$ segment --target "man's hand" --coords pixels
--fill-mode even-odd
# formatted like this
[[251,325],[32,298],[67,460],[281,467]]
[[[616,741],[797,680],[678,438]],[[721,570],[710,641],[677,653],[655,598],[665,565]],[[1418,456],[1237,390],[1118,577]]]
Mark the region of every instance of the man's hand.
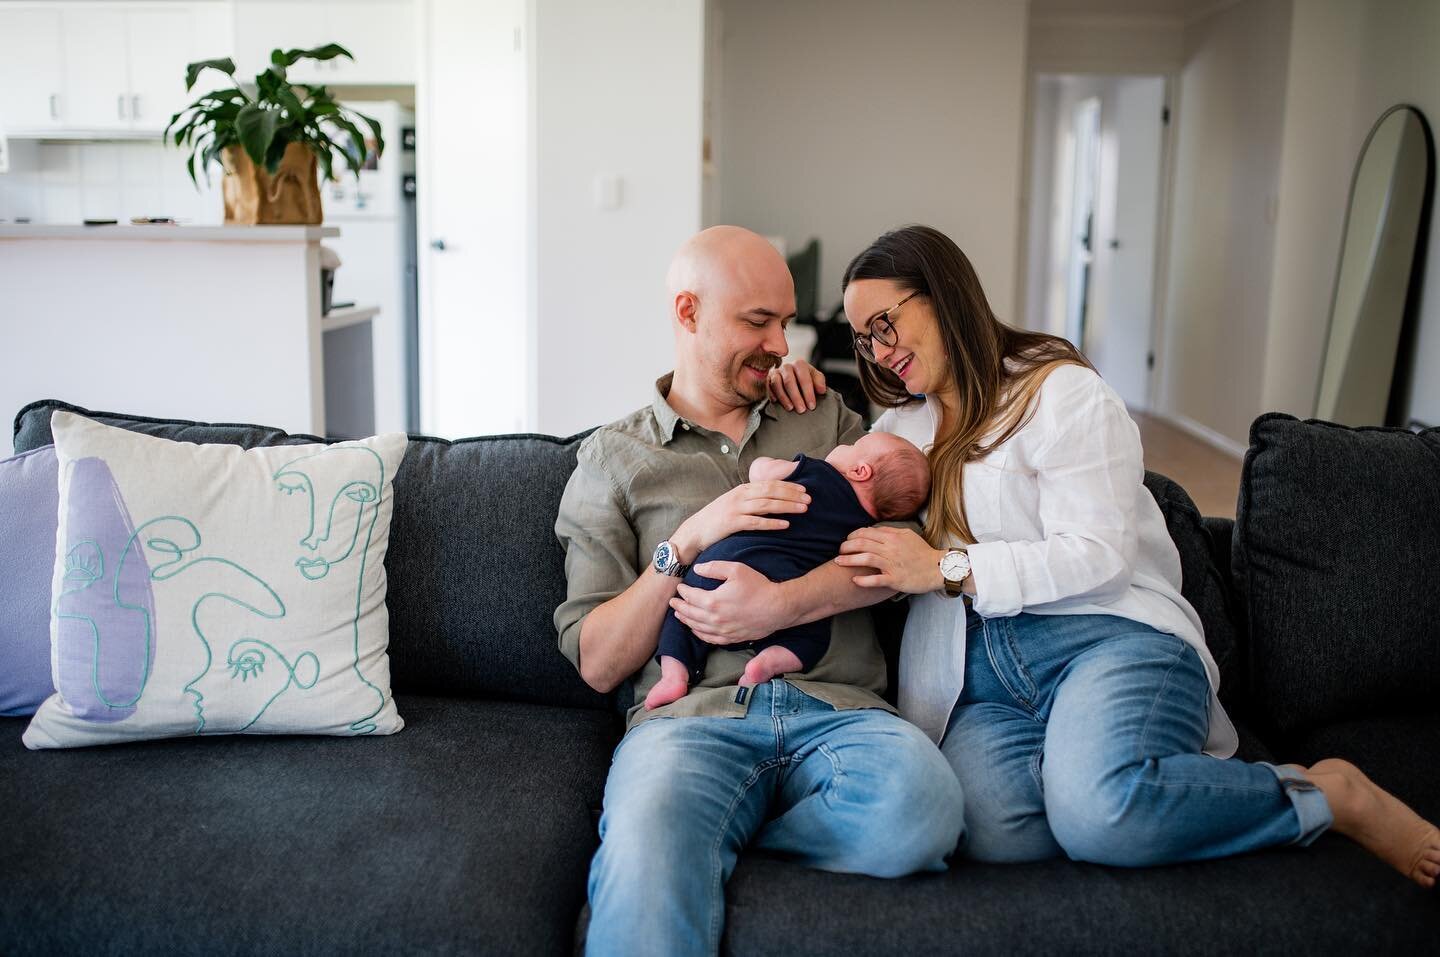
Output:
[[[681,584],[678,589],[678,596],[669,602],[678,619],[689,627],[699,639],[715,645],[726,645],[762,639],[791,624],[789,610],[784,607],[784,589],[759,572],[739,562],[712,561],[695,566],[696,574],[723,581],[715,590],[709,590]],[[721,609],[728,610],[729,614],[722,614]]]
[[678,548],[681,562],[692,562],[705,548],[736,532],[759,530],[780,530],[788,527],[788,520],[768,516],[806,511],[811,498],[799,483],[772,480],[742,484],[720,496],[682,523],[669,540]]

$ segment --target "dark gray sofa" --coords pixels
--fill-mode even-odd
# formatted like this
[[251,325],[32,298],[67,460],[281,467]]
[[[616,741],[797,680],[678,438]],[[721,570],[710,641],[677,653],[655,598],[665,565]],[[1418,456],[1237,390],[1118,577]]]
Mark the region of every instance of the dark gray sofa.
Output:
[[[624,693],[603,697],[585,686],[558,652],[550,614],[564,596],[563,564],[552,521],[580,439],[525,435],[460,440],[414,439],[398,474],[388,557],[392,684],[407,729],[388,738],[193,738],[57,752],[27,752],[19,742],[26,719],[0,718],[0,954],[110,953],[303,954],[568,954],[584,921],[585,881],[610,753],[620,734]],[[1348,757],[1433,820],[1440,812],[1440,463],[1440,436],[1345,430],[1268,415],[1255,423],[1237,523],[1200,517],[1181,487],[1157,474],[1146,476],[1183,558],[1185,595],[1200,611],[1223,677],[1222,699],[1242,729],[1244,756],[1308,762],[1325,755]],[[1440,895],[1419,889],[1339,836],[1325,835],[1312,849],[1282,849],[1202,864],[1127,871],[1060,861],[1006,867],[956,862],[947,873],[889,881],[815,872],[758,852],[744,855],[728,889],[726,951],[741,954],[1432,952],[1440,938]],[[49,443],[49,412],[65,407],[110,424],[185,441],[265,445],[317,441],[257,426],[208,424],[96,413],[48,400],[25,407],[14,420],[17,453]],[[897,604],[876,611],[892,655],[904,612]],[[1330,539],[1350,542],[1346,554],[1327,555]]]

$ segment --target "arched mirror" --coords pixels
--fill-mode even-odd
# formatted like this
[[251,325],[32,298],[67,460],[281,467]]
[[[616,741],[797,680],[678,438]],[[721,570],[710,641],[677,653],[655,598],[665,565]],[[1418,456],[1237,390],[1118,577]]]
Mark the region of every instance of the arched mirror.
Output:
[[1401,425],[1403,398],[1397,386],[1397,373],[1408,367],[1410,337],[1406,320],[1416,306],[1418,278],[1417,250],[1422,246],[1432,187],[1434,159],[1430,130],[1421,112],[1403,104],[1385,111],[1366,137],[1353,177],[1317,401],[1316,417],[1348,425]]

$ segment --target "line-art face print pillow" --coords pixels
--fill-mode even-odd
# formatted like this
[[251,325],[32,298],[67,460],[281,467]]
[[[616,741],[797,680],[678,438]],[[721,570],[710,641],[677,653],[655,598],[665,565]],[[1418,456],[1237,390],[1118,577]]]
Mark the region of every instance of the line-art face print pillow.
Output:
[[390,734],[404,727],[390,696],[384,562],[393,503],[392,482],[408,441],[397,432],[355,442],[256,449],[173,442],[105,426],[59,410],[51,418],[60,470],[60,511],[52,592],[51,661],[56,693],[43,703],[23,738],[30,748],[63,747],[178,735],[242,733]]

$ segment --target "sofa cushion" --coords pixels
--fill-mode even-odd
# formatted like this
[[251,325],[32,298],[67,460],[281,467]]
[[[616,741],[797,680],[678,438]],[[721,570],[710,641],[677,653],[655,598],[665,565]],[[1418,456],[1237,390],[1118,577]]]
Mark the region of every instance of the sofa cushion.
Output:
[[619,720],[600,711],[404,695],[397,701],[408,722],[404,734],[381,738],[194,738],[58,752],[26,752],[18,743],[23,719],[0,719],[0,806],[7,810],[0,836],[0,937],[7,955],[76,953],[339,954],[372,953],[560,953],[569,947],[584,896],[588,861],[596,846],[594,820]]
[[1191,499],[1181,486],[1163,475],[1146,471],[1145,484],[1160,508],[1168,531],[1178,550],[1182,572],[1182,595],[1194,608],[1202,621],[1206,644],[1217,664],[1220,675],[1219,698],[1232,718],[1244,716],[1248,705],[1244,698],[1246,685],[1242,639],[1234,623],[1226,577],[1218,567],[1213,555],[1214,545],[1209,528]]
[[54,447],[49,445],[0,461],[0,715],[29,715],[54,691],[50,665],[50,585],[54,563],[58,505],[58,467]]
[[1440,428],[1416,435],[1401,429],[1353,428],[1270,413],[1255,420],[1243,468],[1233,549],[1235,587],[1248,638],[1256,701],[1267,724],[1283,737],[1349,718],[1435,710],[1435,690],[1440,687],[1440,497]]
[[1344,838],[1326,834],[1308,849],[1285,848],[1203,863],[1129,870],[1055,860],[1031,864],[954,863],[947,872],[890,880],[819,872],[761,853],[745,852],[728,884],[724,952],[737,955],[850,954],[1091,954],[1416,953],[1433,951],[1440,925],[1434,894],[1421,889]]
[[[395,480],[395,504],[387,561],[392,687],[398,692],[478,695],[492,698],[609,709],[613,699],[590,690],[559,651],[551,615],[565,597],[563,554],[552,526],[583,435],[562,439],[528,434],[455,440],[414,436]],[[16,417],[14,439],[17,451],[51,442],[50,415],[57,409],[76,411],[100,422],[181,441],[236,444],[246,448],[320,441],[314,437],[253,425],[219,425],[88,411],[52,399],[27,405]]]
[[52,416],[60,479],[60,508],[54,569],[51,644],[56,692],[41,705],[23,740],[29,748],[54,748],[189,734],[391,734],[404,727],[390,694],[384,560],[394,499],[393,478],[408,444],[403,433],[390,433],[354,442],[243,450],[233,446],[180,443],[105,425],[59,410]]

